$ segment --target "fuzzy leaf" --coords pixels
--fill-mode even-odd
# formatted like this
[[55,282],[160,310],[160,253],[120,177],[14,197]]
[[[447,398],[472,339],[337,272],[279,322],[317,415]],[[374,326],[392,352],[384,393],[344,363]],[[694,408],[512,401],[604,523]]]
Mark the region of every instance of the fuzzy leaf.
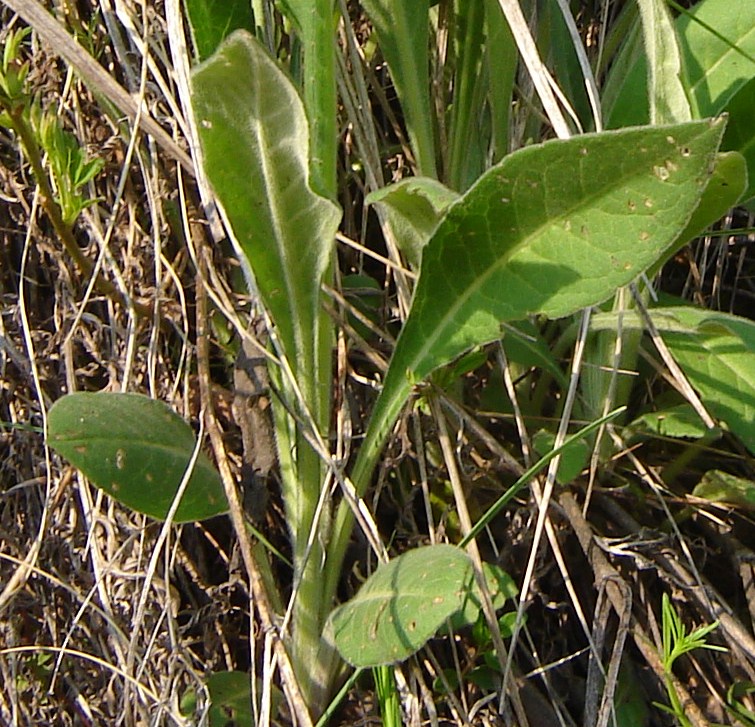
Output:
[[666,311],[687,330],[683,331],[661,331],[664,340],[691,383],[714,415],[725,422],[751,452],[755,454],[755,322],[732,315],[688,307],[678,307]]
[[291,82],[253,37],[242,31],[235,32],[220,47],[214,56],[194,70],[192,104],[197,118],[206,170],[215,192],[232,224],[233,232],[253,272],[257,288],[276,325],[283,346],[304,393],[313,391],[319,379],[316,362],[319,329],[320,285],[328,263],[340,215],[339,207],[311,190],[308,180],[308,126],[302,102]]
[[651,124],[657,124],[685,122],[691,119],[690,106],[685,91],[682,65],[676,31],[668,9],[664,0],[637,0],[642,20],[644,43],[649,68],[648,81]]
[[397,244],[414,270],[419,268],[423,250],[449,205],[458,199],[459,195],[436,180],[424,177],[410,177],[392,185],[376,190],[367,196],[366,203],[378,206],[385,214]]

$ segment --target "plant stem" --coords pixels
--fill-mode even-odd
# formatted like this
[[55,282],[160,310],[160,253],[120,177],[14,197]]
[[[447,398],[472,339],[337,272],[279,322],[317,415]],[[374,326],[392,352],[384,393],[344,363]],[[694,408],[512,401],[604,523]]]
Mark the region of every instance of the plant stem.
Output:
[[[33,130],[24,115],[24,107],[20,105],[11,105],[0,100],[11,122],[11,127],[20,141],[39,188],[41,205],[51,222],[66,251],[74,261],[84,277],[91,277],[94,273],[94,265],[81,251],[73,235],[72,227],[65,223],[61,209],[55,198],[42,162],[42,155]],[[97,274],[95,285],[97,291],[114,301],[128,307],[132,306],[138,315],[148,317],[152,315],[151,307],[134,301],[130,301],[111,283]]]

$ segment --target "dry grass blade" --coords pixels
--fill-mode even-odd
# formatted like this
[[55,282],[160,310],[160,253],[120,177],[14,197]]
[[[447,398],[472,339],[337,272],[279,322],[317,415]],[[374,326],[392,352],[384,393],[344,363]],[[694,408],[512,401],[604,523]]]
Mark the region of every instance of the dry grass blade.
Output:
[[175,159],[179,162],[190,175],[194,173],[193,163],[186,153],[149,115],[146,109],[140,107],[134,98],[78,44],[71,37],[62,25],[37,0],[3,0],[3,2],[21,17],[58,53],[70,64],[89,85],[93,91],[100,94],[122,112],[133,120],[137,118],[143,130],[150,135]]

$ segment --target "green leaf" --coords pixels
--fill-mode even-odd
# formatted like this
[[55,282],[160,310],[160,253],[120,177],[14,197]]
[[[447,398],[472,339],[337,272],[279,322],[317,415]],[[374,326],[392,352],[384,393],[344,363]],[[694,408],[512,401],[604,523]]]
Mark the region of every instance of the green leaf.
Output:
[[186,9],[190,25],[198,60],[203,61],[210,57],[224,39],[234,31],[240,29],[244,29],[251,32],[255,28],[249,0],[186,0]]
[[669,408],[643,414],[625,427],[625,433],[632,435],[644,435],[680,438],[700,439],[710,432],[690,404],[685,403]]
[[[494,611],[503,608],[507,601],[514,599],[518,594],[518,589],[513,579],[504,571],[496,565],[488,563],[483,563],[483,571]],[[473,576],[469,580],[462,599],[461,609],[452,615],[450,621],[454,629],[458,629],[474,624],[479,619],[482,608],[482,595],[476,580]]]
[[313,192],[308,183],[308,126],[302,102],[290,81],[253,37],[239,30],[223,43],[214,56],[196,69],[193,75],[193,103],[208,177],[233,227],[233,232],[253,272],[257,288],[278,329],[279,337],[305,396],[314,391],[320,380],[316,354],[318,345],[321,281],[329,263],[340,212],[335,204]]
[[[92,393],[80,392],[60,398],[48,412],[48,444],[73,464],[94,484],[115,499],[133,509],[159,519],[165,519],[195,449],[196,441],[191,427],[164,403],[138,394],[104,392]],[[221,514],[228,508],[220,476],[206,456],[200,452],[190,479],[174,518],[176,522],[198,521]]]
[[514,85],[518,64],[518,53],[515,41],[498,0],[485,0],[487,41],[485,51],[486,70],[489,85],[488,98],[492,126],[493,160],[498,163],[509,151],[509,134]]
[[692,494],[697,497],[715,502],[727,503],[739,506],[751,511],[755,511],[755,483],[750,480],[739,477],[717,470],[707,471],[694,489]]
[[741,196],[741,201],[745,202],[755,196],[755,125],[752,121],[755,117],[755,77],[741,89],[730,101],[727,108],[729,116],[727,127],[722,143],[722,149],[736,151],[740,153],[745,159],[747,171],[747,185]]
[[334,610],[330,617],[336,645],[343,658],[356,667],[378,666],[402,661],[412,655],[434,635],[447,618],[460,608],[465,585],[471,574],[471,562],[465,552],[451,545],[434,545],[411,550],[381,566],[370,576],[353,599]]
[[444,177],[451,188],[461,191],[466,190],[489,165],[487,140],[489,133],[485,127],[487,80],[481,71],[485,46],[485,10],[483,2],[479,1],[460,3],[455,6],[453,24],[453,59],[450,63],[454,66],[453,99],[448,112],[448,150],[445,156]]
[[[585,467],[590,457],[591,449],[589,442],[583,439],[574,442],[563,451],[558,469],[557,478],[560,483],[565,484],[573,481]],[[539,456],[545,456],[554,449],[555,441],[555,434],[542,428],[533,437],[533,448]]]
[[448,207],[459,198],[458,193],[454,192],[438,181],[427,177],[409,177],[395,184],[384,187],[369,194],[365,200],[367,204],[376,205],[384,213],[397,244],[413,269],[419,269],[423,250]]
[[472,347],[500,337],[500,323],[540,313],[556,319],[601,302],[654,263],[686,225],[708,180],[724,124],[718,120],[589,135],[522,148],[485,174],[456,204],[452,205],[424,251],[421,272],[408,318],[400,334],[353,478],[361,487],[415,381]]
[[339,132],[337,125],[336,61],[337,15],[334,11],[335,0],[283,0],[284,13],[292,20],[304,51],[302,89],[310,127],[311,183],[314,190],[327,197],[336,199],[336,161]]
[[[755,322],[732,315],[688,307],[677,307],[662,311],[681,325],[682,330],[664,330],[663,325],[659,326],[663,338],[678,363],[713,415],[725,422],[751,452],[755,453]],[[659,313],[652,311],[654,320]]]
[[435,147],[429,88],[429,0],[363,0],[362,5],[369,16],[377,35],[381,51],[390,69],[392,79],[399,97],[416,162],[418,174],[436,178]]
[[643,29],[644,45],[649,68],[648,79],[650,114],[651,123],[658,124],[686,122],[691,119],[690,107],[685,90],[681,57],[675,28],[664,0],[638,0]]
[[747,185],[747,170],[744,158],[737,152],[717,153],[711,177],[700,201],[684,229],[650,269],[649,274],[651,278],[685,245],[703,233],[706,229],[719,220],[733,207],[738,203],[745,193]]
[[715,166],[708,184],[698,206],[677,241],[693,239],[722,217],[742,199],[747,187],[747,167],[744,157],[736,151],[730,151],[717,154],[715,161]]
[[[248,673],[237,671],[211,673],[207,678],[206,683],[210,704],[207,714],[209,727],[230,727],[234,725],[249,725],[253,724],[254,714],[252,708],[251,679]],[[188,715],[189,719],[198,717],[197,696],[195,690],[189,690],[181,699],[180,706],[183,713]],[[272,686],[272,713],[276,715],[284,696],[277,687]],[[262,685],[259,679],[256,687],[261,691]]]
[[538,327],[528,320],[514,322],[507,326],[503,333],[503,344],[508,361],[515,363],[524,368],[539,368],[550,373],[559,386],[564,390],[568,388],[568,378],[560,367],[548,343],[543,337]]
[[[735,94],[755,76],[755,3],[733,3],[729,0],[702,0],[688,13],[678,17],[675,24],[687,80],[687,95],[692,105],[694,117],[700,118],[721,113]],[[617,96],[605,110],[606,124],[610,128],[647,123],[650,117],[646,77],[647,57],[642,53],[628,71],[620,66],[607,82],[607,94]],[[614,94],[614,90],[618,85],[621,91]]]
[[696,105],[697,114],[701,117],[717,114],[724,110],[735,93],[755,76],[755,3],[733,3],[727,0],[702,0],[687,14],[680,15],[677,21],[678,32],[683,41],[686,68],[688,69],[689,95]]

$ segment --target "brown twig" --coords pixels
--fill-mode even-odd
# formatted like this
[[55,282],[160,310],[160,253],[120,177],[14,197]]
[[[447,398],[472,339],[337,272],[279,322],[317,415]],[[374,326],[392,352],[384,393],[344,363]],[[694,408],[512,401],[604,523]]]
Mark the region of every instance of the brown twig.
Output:
[[201,396],[205,406],[205,422],[229,504],[229,515],[235,531],[253,595],[254,604],[265,632],[273,634],[273,643],[280,670],[282,684],[288,703],[301,727],[312,727],[312,720],[302,695],[287,652],[274,620],[274,614],[261,570],[255,559],[253,548],[247,529],[242,505],[235,482],[226,457],[221,435],[212,404],[209,368],[209,343],[206,322],[208,318],[206,289],[207,249],[202,243],[202,231],[196,236],[198,269],[196,290],[197,360]]
[[114,301],[133,308],[138,315],[148,318],[152,313],[151,307],[133,300],[129,301],[118,288],[109,281],[97,274],[91,260],[82,253],[74,237],[71,225],[65,222],[61,208],[56,200],[42,162],[42,154],[33,130],[24,116],[24,106],[5,103],[0,97],[0,104],[5,110],[12,124],[12,128],[19,140],[30,165],[40,192],[40,202],[64,248],[74,261],[79,270],[85,278],[96,274],[95,285],[97,291]]

